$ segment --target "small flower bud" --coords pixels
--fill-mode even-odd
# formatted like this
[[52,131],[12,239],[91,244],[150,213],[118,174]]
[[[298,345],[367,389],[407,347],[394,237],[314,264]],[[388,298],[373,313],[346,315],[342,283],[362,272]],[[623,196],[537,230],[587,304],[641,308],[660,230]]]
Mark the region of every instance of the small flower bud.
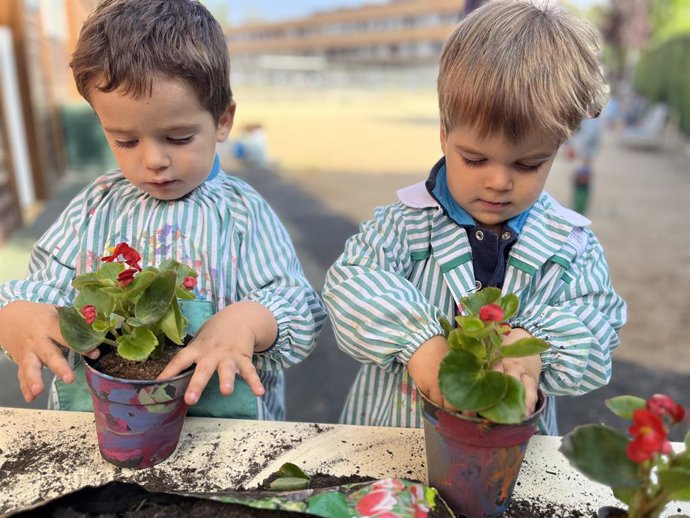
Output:
[[183,281],[183,285],[186,289],[191,290],[195,288],[197,284],[197,281],[195,277],[190,276],[186,276]]
[[97,315],[97,311],[94,305],[87,305],[83,307],[81,312],[85,319],[88,324],[92,324],[95,320]]
[[504,318],[504,312],[502,308],[497,304],[489,304],[482,307],[479,312],[479,318],[483,321],[487,322],[488,321],[501,322]]

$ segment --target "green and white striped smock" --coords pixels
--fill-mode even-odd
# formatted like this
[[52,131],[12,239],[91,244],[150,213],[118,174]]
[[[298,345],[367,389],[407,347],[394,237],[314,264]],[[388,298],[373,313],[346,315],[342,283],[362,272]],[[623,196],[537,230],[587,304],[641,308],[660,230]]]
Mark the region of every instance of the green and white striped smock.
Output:
[[[306,280],[287,232],[267,202],[248,184],[221,172],[208,180],[182,199],[171,201],[158,200],[134,187],[118,170],[99,177],[75,197],[60,217],[40,239],[32,251],[28,278],[0,285],[0,308],[15,299],[62,305],[69,305],[76,294],[70,283],[76,275],[95,270],[106,250],[120,242],[126,242],[142,254],[142,266],[156,265],[165,259],[172,258],[194,267],[198,274],[196,298],[211,301],[213,313],[234,302],[246,300],[259,302],[272,311],[278,323],[278,340],[269,351],[254,355],[254,362],[267,394],[257,400],[258,419],[284,420],[283,369],[300,362],[309,355],[325,319],[325,312],[319,297]],[[58,404],[53,389],[52,408]],[[220,408],[216,416],[225,417]],[[194,407],[190,407],[189,415],[194,415]]]
[[[376,210],[373,219],[361,225],[360,232],[347,241],[344,252],[327,273],[323,294],[340,348],[363,364],[349,393],[341,418],[343,423],[405,427],[420,427],[422,423],[414,384],[405,366],[419,346],[433,336],[443,334],[438,320],[442,315],[453,321],[458,301],[476,288],[471,251],[466,231],[447,217],[421,182],[398,192],[399,202]],[[558,434],[553,396],[583,394],[608,383],[611,375],[611,352],[619,343],[618,331],[627,317],[624,301],[613,291],[601,246],[587,226],[587,219],[561,206],[544,192],[533,206],[509,257],[502,291],[516,293],[520,300],[519,312],[511,323],[548,342],[551,346],[542,356],[541,387],[548,396],[548,407],[538,425],[543,434]]]

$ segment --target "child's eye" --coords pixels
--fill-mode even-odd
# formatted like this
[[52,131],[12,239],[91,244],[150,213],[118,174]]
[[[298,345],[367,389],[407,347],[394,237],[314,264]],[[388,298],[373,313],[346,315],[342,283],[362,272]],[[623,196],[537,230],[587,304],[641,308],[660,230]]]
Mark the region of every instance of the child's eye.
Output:
[[524,171],[535,171],[539,169],[543,164],[543,161],[542,163],[534,164],[516,163],[515,167],[519,170]]
[[121,148],[125,148],[127,149],[132,148],[136,146],[137,142],[136,140],[130,141],[121,141],[115,140],[114,143],[115,147]]
[[182,138],[174,138],[168,137],[167,141],[171,144],[176,145],[183,145],[187,144],[192,140],[193,136],[193,135],[190,136]]
[[484,163],[487,160],[483,159],[479,159],[471,160],[465,157],[462,157],[463,161],[464,162],[466,166],[473,167],[477,167]]

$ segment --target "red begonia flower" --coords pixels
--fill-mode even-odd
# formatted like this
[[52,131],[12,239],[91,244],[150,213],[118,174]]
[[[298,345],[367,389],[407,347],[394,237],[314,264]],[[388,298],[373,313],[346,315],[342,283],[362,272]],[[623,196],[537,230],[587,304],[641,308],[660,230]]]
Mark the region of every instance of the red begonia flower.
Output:
[[501,306],[497,304],[487,304],[480,309],[479,314],[479,318],[483,321],[490,321],[499,322],[504,319],[504,312]]
[[186,276],[183,281],[183,285],[186,289],[191,290],[195,288],[197,283],[197,279],[191,276]]
[[126,264],[137,271],[141,271],[141,268],[138,263],[141,259],[140,254],[134,249],[125,243],[119,243],[114,249],[112,254],[101,258],[102,261],[109,262],[113,262],[117,260],[122,256]]
[[128,286],[133,280],[134,275],[139,271],[133,267],[128,269],[124,270],[118,275],[117,280],[124,287]]
[[662,421],[658,417],[648,410],[644,409],[638,409],[633,412],[633,423],[628,430],[631,435],[633,435],[633,440],[627,445],[626,452],[629,458],[634,462],[639,463],[650,459],[657,453],[670,453],[670,444],[667,439],[667,433]]
[[646,401],[646,408],[656,416],[662,419],[666,416],[668,416],[676,423],[682,421],[685,415],[685,412],[683,406],[677,403],[670,396],[659,394],[655,394]]
[[95,306],[91,305],[87,305],[83,307],[81,312],[85,319],[88,324],[92,324],[95,320],[97,315],[97,311]]

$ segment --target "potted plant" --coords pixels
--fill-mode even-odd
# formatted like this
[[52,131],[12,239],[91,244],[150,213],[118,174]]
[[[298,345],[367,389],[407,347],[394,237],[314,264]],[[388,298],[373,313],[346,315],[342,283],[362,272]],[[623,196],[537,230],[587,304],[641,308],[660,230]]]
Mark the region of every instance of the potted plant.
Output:
[[458,412],[443,410],[421,394],[429,479],[430,485],[436,488],[457,514],[472,518],[496,516],[504,511],[509,503],[529,439],[536,431],[536,422],[545,407],[545,399],[540,390],[536,410],[527,416],[524,385],[516,378],[494,369],[503,358],[520,357],[538,354],[550,347],[541,339],[525,338],[503,346],[503,337],[512,331],[508,321],[518,311],[519,301],[515,294],[502,295],[498,288],[486,288],[461,299],[462,314],[456,317],[457,327],[451,328],[449,321],[441,321],[450,347],[439,368],[440,393]]
[[615,497],[628,506],[626,510],[607,507],[599,511],[599,517],[658,518],[671,500],[690,501],[690,431],[685,438],[685,450],[675,452],[667,438],[672,427],[683,421],[685,414],[684,408],[667,395],[657,394],[646,400],[632,396],[620,396],[606,400],[607,407],[616,415],[632,421],[628,429],[630,437],[609,426],[601,424],[590,424],[579,426],[564,436],[560,450],[575,468],[591,479],[610,487]]
[[[178,299],[195,299],[191,291],[196,285],[196,272],[191,268],[174,260],[166,260],[157,267],[140,268],[140,254],[125,243],[119,243],[110,254],[102,258],[102,264],[96,271],[76,276],[72,284],[78,292],[71,307],[58,307],[59,322],[62,335],[72,349],[84,353],[98,347],[102,353],[97,360],[85,359],[86,381],[91,391],[100,451],[104,458],[115,465],[136,468],[148,467],[164,460],[175,450],[187,408],[183,397],[192,373],[192,369],[170,379],[157,381],[157,376],[178,347],[185,343],[188,322],[180,309]],[[156,358],[160,365],[157,370],[141,375],[122,374],[139,369]]]

